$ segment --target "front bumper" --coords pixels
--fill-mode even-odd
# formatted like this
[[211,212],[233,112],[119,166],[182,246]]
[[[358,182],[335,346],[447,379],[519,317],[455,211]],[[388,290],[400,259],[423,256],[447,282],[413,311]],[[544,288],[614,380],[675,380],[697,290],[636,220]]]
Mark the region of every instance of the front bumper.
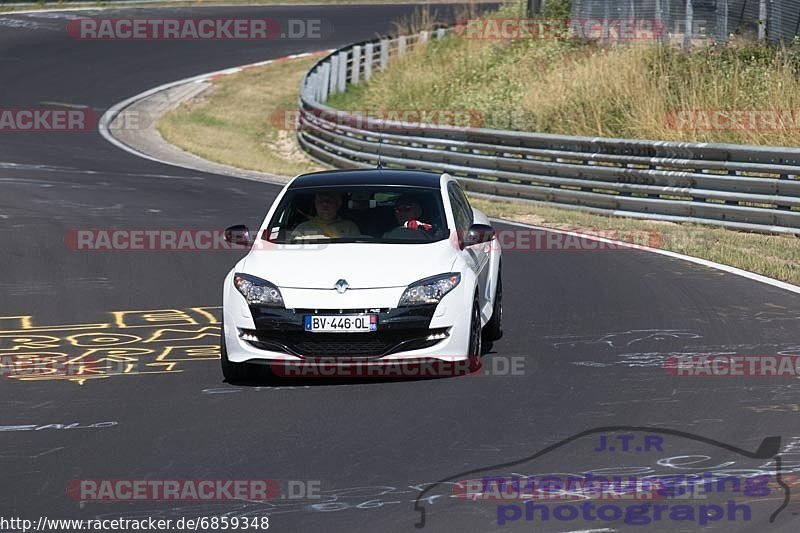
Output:
[[[329,364],[342,365],[356,363],[372,366],[393,362],[432,361],[467,361],[471,304],[475,288],[474,280],[465,279],[438,303],[426,306],[396,307],[405,287],[349,290],[340,295],[334,290],[294,289],[280,288],[287,308],[249,306],[231,282],[235,270],[231,270],[224,283],[223,298],[223,328],[228,360],[235,363],[296,363],[313,364],[324,359]],[[377,331],[362,333],[311,333],[304,330],[304,316],[316,314],[378,314]]]
[[[246,305],[240,310],[224,308],[224,330],[228,359],[233,362],[273,363],[278,362],[295,362],[335,364],[378,364],[395,361],[466,361],[469,318],[459,307],[440,304],[405,308],[316,310],[308,309],[280,309]],[[313,333],[304,331],[304,318],[308,314],[378,314],[377,331],[365,333]]]
[[[255,329],[239,328],[239,338],[250,346],[260,350],[284,353],[306,359],[333,358],[352,358],[375,359],[398,352],[428,348],[434,346],[449,336],[448,328],[429,328],[437,305],[430,305],[408,308],[382,309],[376,312],[370,309],[321,311],[309,309],[280,309],[258,306],[250,306]],[[377,314],[378,327],[376,332],[362,333],[311,333],[304,330],[304,317],[310,315],[363,314]]]

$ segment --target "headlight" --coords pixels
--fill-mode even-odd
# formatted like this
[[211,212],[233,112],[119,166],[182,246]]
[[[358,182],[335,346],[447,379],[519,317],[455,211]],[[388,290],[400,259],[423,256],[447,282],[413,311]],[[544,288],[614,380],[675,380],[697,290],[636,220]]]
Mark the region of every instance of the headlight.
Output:
[[459,273],[448,273],[428,278],[415,282],[406,289],[400,299],[399,306],[408,306],[438,303],[444,295],[445,295],[458,285],[461,277]]
[[271,283],[252,275],[236,273],[233,280],[234,284],[237,289],[245,298],[249,304],[256,304],[274,307],[283,307],[284,303],[279,289]]

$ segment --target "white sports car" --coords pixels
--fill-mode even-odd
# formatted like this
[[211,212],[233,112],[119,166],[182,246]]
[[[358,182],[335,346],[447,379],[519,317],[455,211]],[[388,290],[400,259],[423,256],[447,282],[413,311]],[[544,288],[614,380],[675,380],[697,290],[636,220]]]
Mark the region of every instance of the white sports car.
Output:
[[257,363],[272,366],[321,364],[364,367],[433,362],[464,363],[471,371],[479,368],[483,337],[494,341],[502,335],[501,251],[487,216],[472,207],[454,177],[424,172],[379,169],[317,172],[295,177],[278,195],[259,230],[252,237],[244,225],[226,229],[226,240],[253,243],[249,252],[226,276],[223,288],[222,372],[228,381],[245,381]]

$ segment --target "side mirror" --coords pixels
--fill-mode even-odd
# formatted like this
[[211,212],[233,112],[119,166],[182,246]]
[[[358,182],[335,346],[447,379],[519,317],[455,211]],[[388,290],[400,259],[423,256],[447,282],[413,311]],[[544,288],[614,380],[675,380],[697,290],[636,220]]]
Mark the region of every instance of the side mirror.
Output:
[[224,238],[228,243],[245,246],[249,246],[251,243],[250,233],[248,227],[240,224],[229,227],[224,230]]
[[462,247],[472,246],[472,245],[489,242],[495,237],[495,231],[491,226],[484,224],[472,224],[462,238]]

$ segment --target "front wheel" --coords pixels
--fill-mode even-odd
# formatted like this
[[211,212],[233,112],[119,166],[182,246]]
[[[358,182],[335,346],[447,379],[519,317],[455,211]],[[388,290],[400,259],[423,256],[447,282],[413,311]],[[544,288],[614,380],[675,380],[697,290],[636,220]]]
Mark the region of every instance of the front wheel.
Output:
[[224,377],[227,382],[232,383],[246,381],[249,376],[249,369],[246,363],[239,363],[231,362],[228,358],[224,330],[224,328],[221,333],[220,346],[221,369]]
[[498,340],[503,336],[502,323],[502,278],[500,273],[500,269],[498,269],[498,276],[494,301],[492,316],[490,320],[484,328],[484,334],[487,340],[492,341]]
[[468,353],[469,363],[469,373],[474,372],[481,368],[482,334],[480,309],[478,296],[476,293],[473,303],[471,315]]

